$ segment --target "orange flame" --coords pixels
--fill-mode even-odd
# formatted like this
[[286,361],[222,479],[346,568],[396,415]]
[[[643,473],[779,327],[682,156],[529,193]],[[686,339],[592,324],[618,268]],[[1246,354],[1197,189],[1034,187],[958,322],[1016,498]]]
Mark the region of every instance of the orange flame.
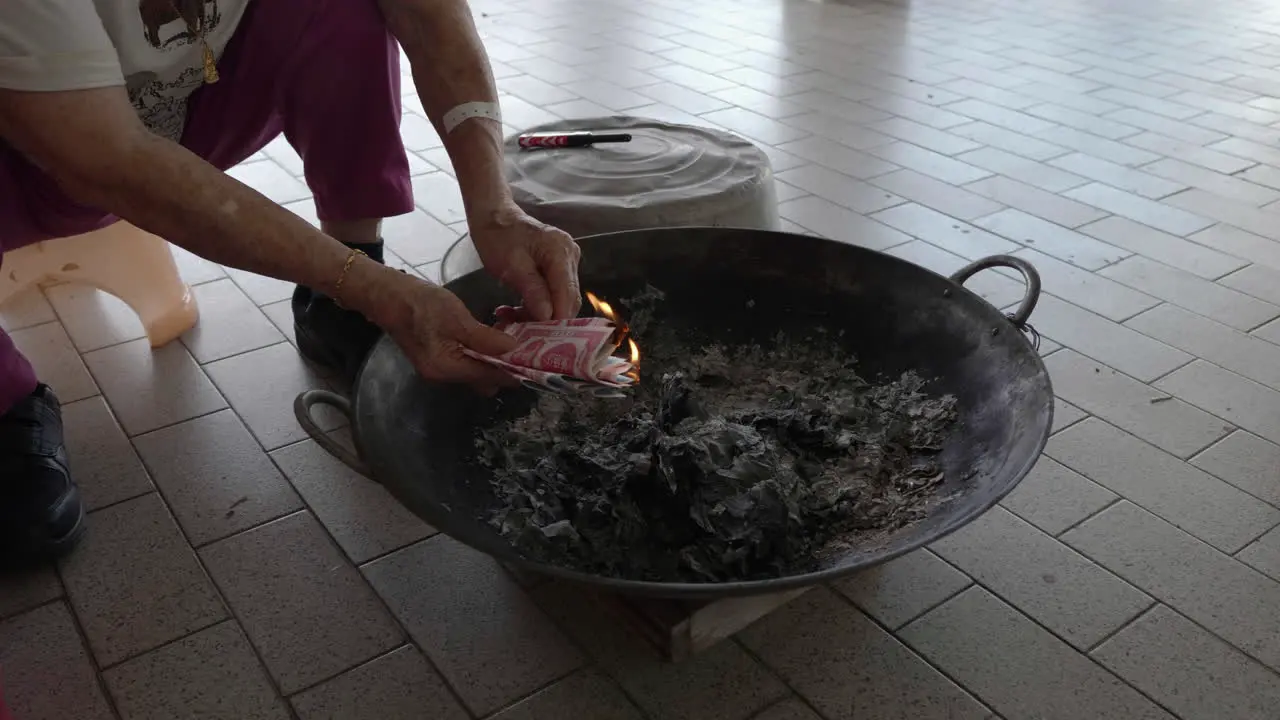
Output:
[[614,347],[614,353],[622,346],[624,342],[628,345],[629,353],[629,359],[634,368],[626,374],[638,382],[639,378],[638,368],[641,354],[637,342],[631,337],[629,325],[619,319],[613,307],[607,302],[590,292],[585,293],[589,302],[598,314],[614,322],[617,327],[617,334]]
[[587,299],[597,312],[610,320],[617,322],[617,318],[615,313],[610,304],[600,299],[594,294],[590,292],[586,292]]

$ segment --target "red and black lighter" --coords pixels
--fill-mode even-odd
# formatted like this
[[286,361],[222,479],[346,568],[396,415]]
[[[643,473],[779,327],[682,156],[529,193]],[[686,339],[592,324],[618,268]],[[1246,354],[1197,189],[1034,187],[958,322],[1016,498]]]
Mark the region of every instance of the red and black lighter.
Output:
[[549,147],[585,147],[601,143],[619,143],[630,142],[632,138],[631,134],[621,133],[600,133],[592,131],[578,131],[562,132],[544,132],[524,134],[518,137],[518,142],[521,148],[529,149]]

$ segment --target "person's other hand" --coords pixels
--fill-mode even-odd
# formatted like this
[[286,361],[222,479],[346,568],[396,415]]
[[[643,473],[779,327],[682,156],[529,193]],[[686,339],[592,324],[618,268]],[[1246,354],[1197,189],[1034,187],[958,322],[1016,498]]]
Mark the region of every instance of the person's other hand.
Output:
[[519,293],[523,301],[521,316],[534,320],[565,319],[575,317],[582,305],[578,277],[580,250],[576,242],[565,232],[533,219],[512,203],[482,214],[468,223],[472,240],[486,270],[501,282]]
[[493,394],[498,388],[516,386],[518,382],[501,370],[466,355],[462,349],[467,348],[481,354],[496,356],[513,350],[517,343],[511,336],[476,320],[458,297],[446,289],[405,273],[384,273],[389,287],[383,288],[389,303],[398,309],[384,328],[398,344],[423,377],[431,380],[469,384],[482,394]]

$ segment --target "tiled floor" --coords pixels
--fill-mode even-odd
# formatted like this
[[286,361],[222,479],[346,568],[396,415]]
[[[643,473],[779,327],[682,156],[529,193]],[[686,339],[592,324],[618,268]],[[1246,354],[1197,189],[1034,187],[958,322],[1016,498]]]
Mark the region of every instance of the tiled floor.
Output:
[[[873,246],[943,272],[986,253],[1013,252],[1036,262],[1048,292],[1035,314],[1059,400],[1056,432],[1041,463],[1006,502],[951,538],[867,574],[810,593],[686,666],[664,666],[582,599],[556,585],[522,586],[487,560],[427,527],[303,438],[289,407],[298,390],[325,385],[290,346],[288,285],[178,255],[204,311],[200,328],[155,353],[122,303],[87,289],[62,285],[18,299],[0,317],[65,401],[70,450],[92,514],[86,544],[58,568],[0,584],[0,669],[19,720],[227,718],[765,719],[1274,720],[1280,703],[1280,36],[1280,10],[1266,2],[914,0],[910,2],[482,0],[473,3],[503,89],[506,118],[514,129],[557,117],[623,112],[722,126],[767,146],[778,174],[787,228]],[[461,231],[458,194],[439,143],[411,93],[404,125],[421,209],[386,226],[395,263],[434,278],[443,252]],[[297,156],[281,141],[233,173],[304,216],[314,218]],[[996,274],[974,282],[994,304],[1014,303],[1021,286]]]

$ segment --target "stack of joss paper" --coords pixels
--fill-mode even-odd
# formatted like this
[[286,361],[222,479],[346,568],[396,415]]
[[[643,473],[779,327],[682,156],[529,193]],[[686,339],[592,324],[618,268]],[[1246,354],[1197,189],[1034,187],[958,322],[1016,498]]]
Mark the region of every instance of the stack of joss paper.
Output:
[[[489,356],[467,351],[470,356],[503,369],[531,389],[560,394],[587,392],[600,397],[622,397],[625,391],[639,382],[638,367],[639,351],[626,326],[617,321],[610,306],[587,293],[592,304],[604,317],[575,318],[566,320],[499,323],[496,327],[515,338],[519,344],[515,349],[500,356]],[[625,344],[629,347],[629,359],[615,355]]]

